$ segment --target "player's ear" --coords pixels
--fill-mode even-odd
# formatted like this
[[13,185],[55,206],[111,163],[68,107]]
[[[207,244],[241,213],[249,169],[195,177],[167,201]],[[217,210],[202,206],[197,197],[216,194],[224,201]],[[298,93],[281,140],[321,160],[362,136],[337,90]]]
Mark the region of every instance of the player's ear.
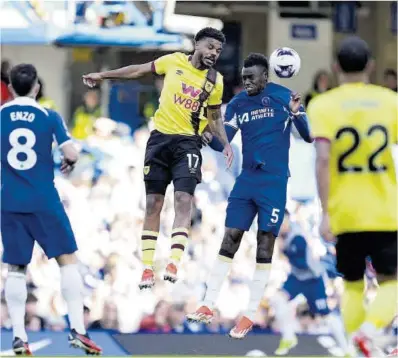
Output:
[[265,82],[268,82],[268,72],[266,71],[265,70],[263,74]]
[[339,65],[337,61],[335,61],[334,63],[333,61],[332,67],[332,71],[335,73],[340,73],[341,71],[340,65]]
[[365,70],[368,75],[370,75],[374,72],[375,68],[375,63],[374,59],[370,59],[367,64]]
[[16,93],[13,88],[11,84],[10,84],[7,86],[9,91],[12,95],[13,98],[17,97]]
[[32,94],[34,97],[35,98],[36,98],[39,92],[41,86],[40,85],[37,81],[36,84],[34,86],[32,90]]

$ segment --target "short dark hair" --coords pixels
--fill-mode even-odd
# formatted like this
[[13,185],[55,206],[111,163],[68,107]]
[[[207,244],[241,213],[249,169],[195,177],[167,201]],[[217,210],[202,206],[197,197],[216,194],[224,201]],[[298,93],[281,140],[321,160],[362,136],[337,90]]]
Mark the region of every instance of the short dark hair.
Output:
[[264,67],[265,70],[268,74],[269,68],[269,62],[266,56],[262,54],[258,53],[250,53],[246,58],[244,61],[243,66],[245,68],[256,66],[260,66]]
[[22,96],[26,96],[32,89],[32,88],[38,79],[37,71],[35,67],[31,64],[20,64],[15,66],[11,69],[10,76],[10,82],[13,88],[17,95]]
[[222,31],[216,29],[211,27],[206,27],[202,29],[195,35],[194,41],[197,42],[205,38],[211,38],[216,40],[222,43],[223,45],[226,41],[226,40],[225,36]]
[[338,48],[337,55],[337,60],[342,71],[346,73],[353,73],[360,72],[364,71],[371,57],[371,53],[368,44],[364,40],[357,36],[349,36],[343,40],[340,44]]

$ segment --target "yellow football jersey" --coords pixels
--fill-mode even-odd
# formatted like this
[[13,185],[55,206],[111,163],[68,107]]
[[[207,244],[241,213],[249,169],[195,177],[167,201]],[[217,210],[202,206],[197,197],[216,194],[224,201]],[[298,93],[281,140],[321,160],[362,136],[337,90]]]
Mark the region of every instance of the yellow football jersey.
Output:
[[172,54],[166,55],[159,58],[153,62],[153,71],[157,74],[165,76],[164,83],[159,102],[159,107],[154,116],[154,123],[157,130],[165,134],[177,134],[188,135],[201,134],[207,123],[207,118],[203,115],[205,107],[213,107],[220,106],[222,102],[223,88],[223,77],[218,72],[216,83],[210,95],[201,110],[198,133],[195,133],[194,124],[192,113],[196,112],[200,107],[199,96],[201,94],[208,70],[199,70],[192,65],[187,55],[178,52]]
[[373,85],[361,83],[353,83],[343,85],[318,96],[311,101],[307,111],[313,137],[326,139],[331,143],[330,166],[330,184],[328,208],[331,222],[332,232],[336,235],[343,233],[370,231],[397,231],[397,183],[392,146],[397,143],[398,97],[396,93],[388,89]]

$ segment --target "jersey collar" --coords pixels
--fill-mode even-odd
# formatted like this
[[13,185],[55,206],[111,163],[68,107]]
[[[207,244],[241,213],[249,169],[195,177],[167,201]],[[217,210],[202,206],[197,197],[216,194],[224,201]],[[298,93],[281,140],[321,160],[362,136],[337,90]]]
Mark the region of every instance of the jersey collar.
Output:
[[22,96],[14,98],[12,101],[11,101],[7,103],[14,105],[32,105],[33,103],[37,103],[36,100],[30,97],[25,96]]
[[2,105],[1,108],[5,108],[7,107],[16,105],[17,106],[31,106],[36,108],[48,115],[48,110],[43,107],[34,99],[30,97],[24,96],[20,96],[22,97],[17,97],[14,99]]

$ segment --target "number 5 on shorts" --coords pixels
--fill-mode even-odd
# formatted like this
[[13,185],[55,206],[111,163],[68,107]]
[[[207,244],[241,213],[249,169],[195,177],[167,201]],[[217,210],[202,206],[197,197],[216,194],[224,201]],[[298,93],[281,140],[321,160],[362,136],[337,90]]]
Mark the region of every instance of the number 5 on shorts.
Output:
[[279,220],[279,215],[280,209],[273,208],[271,216],[271,220],[269,220],[273,223],[277,223]]

